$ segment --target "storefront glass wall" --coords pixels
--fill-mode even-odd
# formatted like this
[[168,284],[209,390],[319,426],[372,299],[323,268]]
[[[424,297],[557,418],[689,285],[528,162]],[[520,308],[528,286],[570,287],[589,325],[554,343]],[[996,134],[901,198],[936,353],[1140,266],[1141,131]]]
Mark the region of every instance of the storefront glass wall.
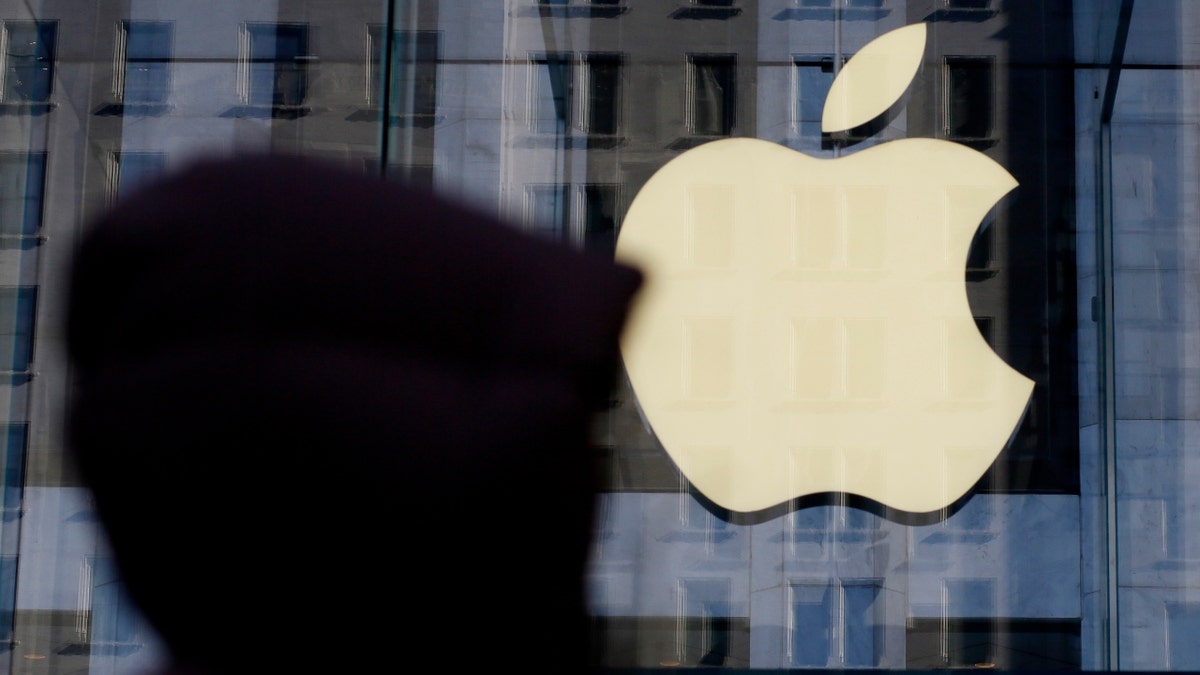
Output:
[[[605,667],[1131,669],[1200,670],[1200,603],[1195,596],[1200,502],[1192,495],[1199,411],[1200,171],[1197,164],[1196,8],[1185,0],[565,0],[205,3],[203,9],[155,0],[0,2],[0,352],[3,489],[0,497],[0,637],[11,641],[0,657],[11,672],[132,672],[162,663],[163,649],[122,592],[86,492],[64,453],[63,418],[72,373],[62,353],[63,276],[81,232],[94,216],[145,181],[201,156],[253,149],[304,153],[421,185],[493,213],[534,234],[604,255],[618,255],[618,235],[643,187],[669,161],[722,138],[755,138],[814,157],[842,160],[904,138],[940,138],[988,156],[1020,184],[986,214],[960,272],[973,320],[943,329],[945,345],[978,333],[1005,362],[1034,384],[1028,407],[1008,444],[977,482],[942,508],[913,513],[839,489],[803,493],[751,512],[731,509],[686,478],[628,377],[593,428],[603,478],[588,584],[597,665]],[[867,124],[833,135],[820,130],[825,100],[848,60],[882,34],[920,22],[928,29],[920,70],[899,102]],[[790,386],[852,405],[881,406],[881,386],[859,366],[895,339],[868,316],[793,324],[797,344],[829,344],[831,359],[801,368]],[[893,204],[885,186],[860,180],[834,192],[834,233],[803,237],[791,255],[805,272],[868,274],[891,250],[845,225]],[[711,266],[735,259],[727,195],[746,188],[717,170],[700,178],[680,210],[701,230],[730,237],[694,255]],[[927,369],[949,401],[986,404],[989,374],[936,349]],[[686,399],[733,400],[731,384],[684,365]],[[696,337],[696,361],[736,360],[749,347],[734,337],[718,346]],[[704,339],[720,334],[715,309],[688,329]],[[845,486],[865,466],[850,459],[840,465]],[[508,527],[536,527],[518,514],[507,514]],[[522,659],[539,658],[534,640]]]

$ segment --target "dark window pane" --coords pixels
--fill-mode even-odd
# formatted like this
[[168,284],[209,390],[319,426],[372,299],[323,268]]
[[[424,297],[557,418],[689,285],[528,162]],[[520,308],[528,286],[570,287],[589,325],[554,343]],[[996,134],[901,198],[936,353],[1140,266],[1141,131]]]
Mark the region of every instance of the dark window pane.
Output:
[[[24,462],[28,436],[28,423],[8,423],[0,426],[0,443],[4,443],[2,456],[4,461],[2,506],[5,511],[5,521],[18,515],[23,487],[24,471]],[[0,601],[0,608],[6,606]],[[0,590],[5,587],[0,582]],[[0,575],[4,571],[0,569]]]
[[594,55],[587,58],[587,132],[594,134],[613,134],[617,132],[619,102],[618,93],[620,70],[619,57]]
[[949,57],[946,61],[946,132],[950,138],[987,138],[991,135],[993,99],[993,69],[991,60],[975,58]]
[[586,185],[584,192],[585,200],[584,249],[605,253],[611,255],[615,251],[616,229],[617,185]]
[[5,23],[5,29],[7,33],[4,82],[4,100],[12,102],[43,102],[48,101],[52,88],[57,23],[45,21],[14,21]]
[[0,287],[0,368],[19,372],[28,370],[32,360],[33,342],[33,326],[36,304],[36,287]]
[[0,234],[10,234],[31,235],[37,233],[41,225],[45,168],[45,154],[7,153],[0,155]]
[[736,68],[734,56],[696,56],[691,58],[692,72],[692,129],[695,134],[709,136],[724,136],[731,134],[734,124],[734,113],[736,102]]

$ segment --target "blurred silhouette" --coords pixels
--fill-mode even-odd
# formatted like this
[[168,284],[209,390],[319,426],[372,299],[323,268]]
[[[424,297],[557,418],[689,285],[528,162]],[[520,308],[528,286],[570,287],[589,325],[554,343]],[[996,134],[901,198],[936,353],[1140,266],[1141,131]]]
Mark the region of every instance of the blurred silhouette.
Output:
[[78,384],[71,406],[71,446],[92,490],[128,590],[171,649],[179,672],[263,672],[302,667],[313,672],[373,672],[414,662],[452,669],[511,664],[521,672],[578,672],[587,657],[587,627],[582,580],[593,517],[593,457],[588,448],[589,417],[607,398],[618,365],[617,338],[641,275],[612,261],[527,236],[491,218],[412,189],[309,160],[272,155],[204,161],[132,195],[90,227],[76,258],[71,282],[67,338]]

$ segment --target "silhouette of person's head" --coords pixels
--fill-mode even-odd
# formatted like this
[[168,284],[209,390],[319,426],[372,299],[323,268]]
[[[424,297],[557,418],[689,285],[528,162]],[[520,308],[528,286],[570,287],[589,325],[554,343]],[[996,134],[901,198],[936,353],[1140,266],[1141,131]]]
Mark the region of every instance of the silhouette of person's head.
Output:
[[416,190],[299,158],[256,156],[201,162],[133,195],[91,226],[75,260],[66,335],[78,385],[71,406],[70,444],[95,498],[125,584],[180,664],[205,673],[305,667],[316,672],[360,672],[365,665],[418,660],[442,665],[512,663],[524,672],[572,670],[587,653],[582,581],[594,499],[587,419],[607,394],[618,364],[617,337],[641,276],[611,260],[535,239],[484,215]]

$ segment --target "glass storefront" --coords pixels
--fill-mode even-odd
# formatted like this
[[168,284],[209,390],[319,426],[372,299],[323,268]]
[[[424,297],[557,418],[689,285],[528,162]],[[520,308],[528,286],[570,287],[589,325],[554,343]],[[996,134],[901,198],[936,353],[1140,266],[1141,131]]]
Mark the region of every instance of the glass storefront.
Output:
[[[65,272],[85,227],[140,184],[204,156],[254,150],[300,153],[426,187],[565,245],[619,258],[664,165],[729,138],[750,139],[847,169],[905,139],[937,139],[993,161],[1017,183],[971,224],[960,260],[947,224],[976,179],[956,175],[929,212],[903,215],[931,230],[865,237],[857,225],[873,217],[897,223],[900,193],[946,167],[902,163],[894,173],[902,189],[850,170],[844,180],[780,178],[780,207],[757,205],[754,219],[784,221],[779,257],[796,278],[854,281],[914,308],[879,310],[900,321],[933,295],[895,293],[878,273],[911,242],[924,242],[964,289],[969,315],[931,328],[921,360],[895,357],[902,329],[870,313],[825,308],[789,317],[779,358],[759,358],[757,336],[718,307],[727,289],[714,281],[679,321],[683,350],[665,371],[680,383],[662,404],[633,373],[622,378],[592,430],[603,480],[587,578],[596,665],[606,668],[1200,670],[1200,500],[1189,487],[1200,449],[1200,57],[1191,29],[1200,27],[1200,7],[1187,0],[381,0],[171,3],[162,0],[0,1],[0,358],[0,647],[10,673],[134,672],[163,663],[164,649],[123,592],[88,495],[68,458],[62,427],[73,374],[62,350]],[[745,202],[765,176],[698,164],[677,200],[683,257],[711,281],[746,262]],[[785,408],[790,439],[851,411],[865,419],[925,389],[937,392],[908,444],[863,422],[863,441],[788,441],[786,495],[743,509],[724,495],[765,493],[737,476]],[[979,340],[1032,386],[1023,414],[962,491],[952,488],[945,410],[986,409],[997,391],[993,373],[952,346]],[[847,129],[823,130],[826,107],[854,56],[883,36],[916,23],[926,26],[917,72],[901,96]],[[738,372],[753,356],[785,392],[779,402],[747,413],[745,446],[675,441],[664,405],[717,440],[744,401],[768,397]],[[855,480],[884,466],[920,465],[923,444],[943,462],[917,480],[917,495],[938,505],[913,510]],[[468,527],[536,527],[537,522],[491,509]],[[719,470],[699,471],[696,454],[725,462]],[[481,587],[479,612],[502,621]],[[518,659],[539,659],[535,640]]]

